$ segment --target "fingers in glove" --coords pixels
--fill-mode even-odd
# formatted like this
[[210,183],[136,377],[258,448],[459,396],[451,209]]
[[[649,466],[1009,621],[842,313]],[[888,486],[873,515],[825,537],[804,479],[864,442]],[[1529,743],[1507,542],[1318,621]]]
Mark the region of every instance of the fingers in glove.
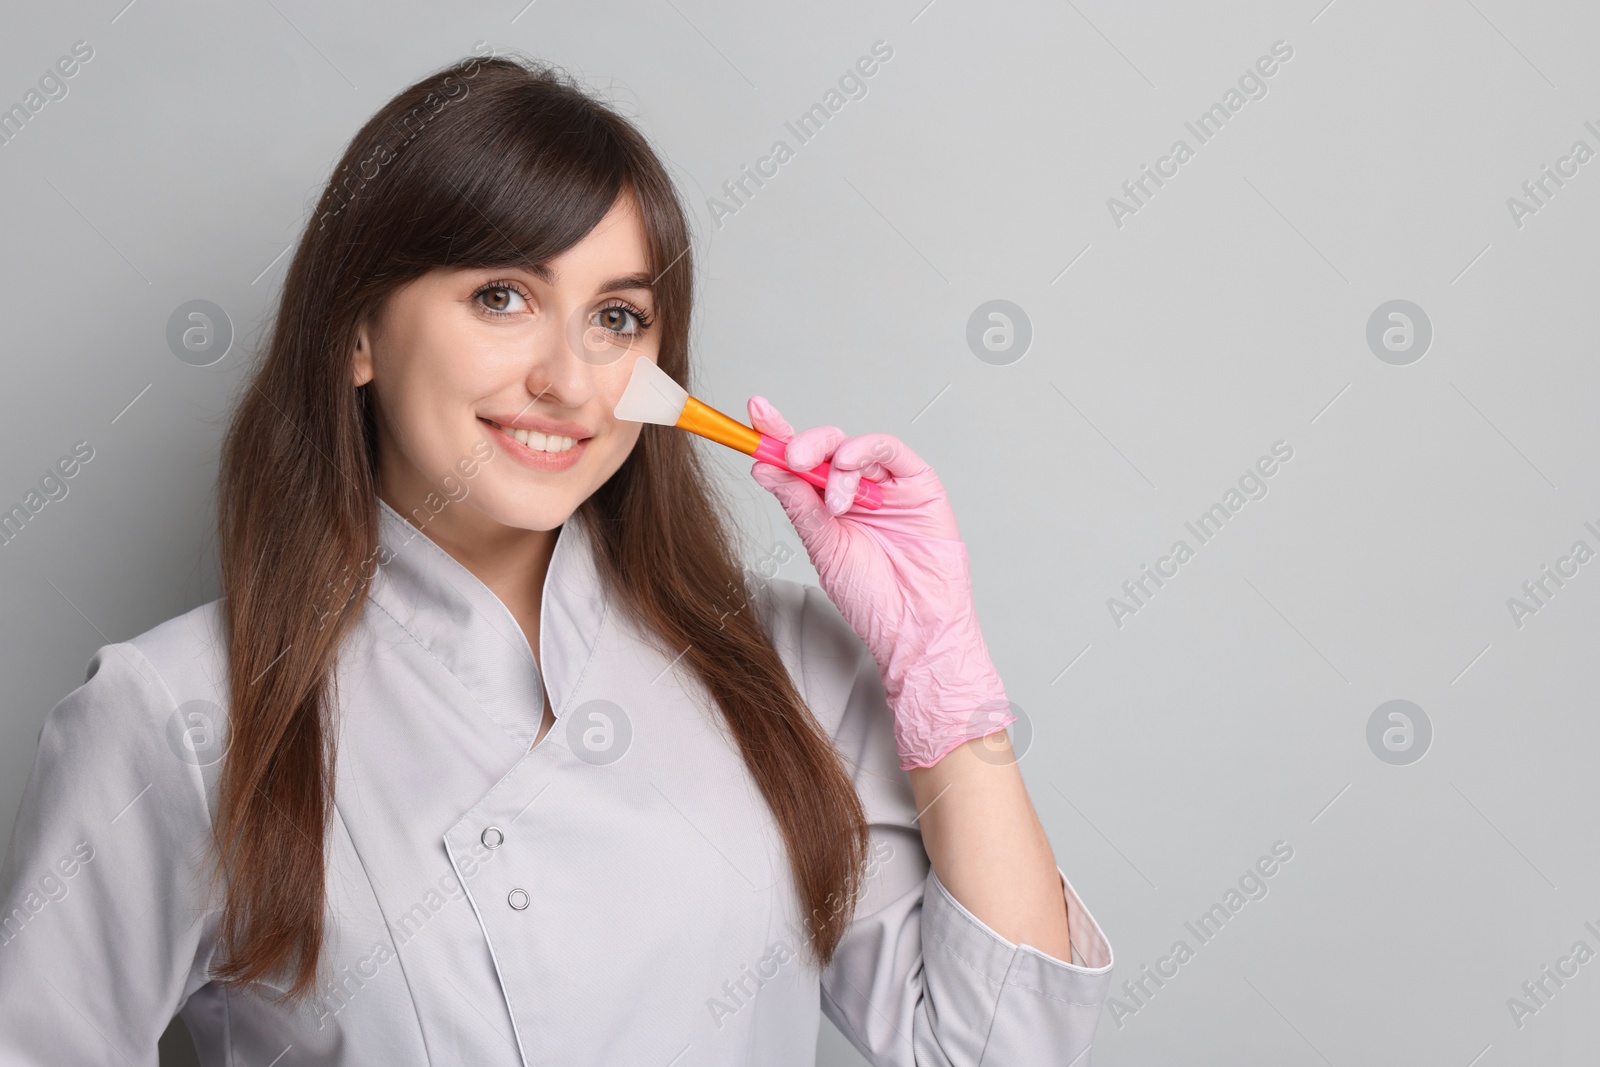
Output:
[[834,469],[857,470],[873,480],[880,480],[873,468],[897,478],[911,477],[928,470],[928,464],[896,437],[887,434],[875,433],[852,437],[838,445],[832,456],[831,463]]
[[748,402],[747,408],[752,426],[759,431],[775,438],[786,441],[793,437],[794,431],[792,427],[772,404],[763,397],[754,395]]
[[819,426],[799,431],[787,442],[785,458],[790,468],[798,470],[809,470],[828,459],[847,435],[837,426]]
[[810,548],[814,538],[826,538],[828,530],[836,521],[825,506],[816,488],[793,473],[763,462],[756,462],[751,469],[752,478],[776,497],[805,544]]
[[837,465],[831,465],[824,492],[824,502],[827,509],[832,515],[842,515],[851,508],[863,471],[856,469],[847,469]]

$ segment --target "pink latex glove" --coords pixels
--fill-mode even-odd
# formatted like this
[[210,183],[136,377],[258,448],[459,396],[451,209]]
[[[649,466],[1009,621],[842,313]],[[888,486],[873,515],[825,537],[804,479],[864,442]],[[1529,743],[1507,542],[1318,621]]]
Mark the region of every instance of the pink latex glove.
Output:
[[[770,403],[760,396],[749,399],[748,412],[754,428],[786,442],[785,461],[793,468],[808,469],[828,460],[832,468],[825,494],[794,474],[767,463],[753,464],[752,478],[775,495],[799,533],[824,590],[874,656],[893,716],[901,769],[931,766],[961,743],[1000,731],[1015,720],[977,623],[971,591],[967,554],[942,484],[929,466],[895,437],[881,433],[850,437],[831,425],[796,432]],[[851,506],[857,485],[863,476],[882,484],[883,507],[874,511]]]

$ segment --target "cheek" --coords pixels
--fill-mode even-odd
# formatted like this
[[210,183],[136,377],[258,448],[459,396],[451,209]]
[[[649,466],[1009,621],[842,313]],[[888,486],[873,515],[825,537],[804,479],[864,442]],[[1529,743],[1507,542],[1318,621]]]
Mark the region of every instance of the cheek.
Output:
[[642,424],[609,419],[602,430],[603,438],[596,443],[602,446],[593,453],[594,465],[591,469],[593,481],[591,492],[617,472],[627,460],[637,445],[642,429]]
[[604,432],[603,465],[606,477],[615,472],[628,457],[637,444],[642,428],[641,424],[614,420],[607,423]]
[[376,380],[376,397],[389,433],[407,462],[432,476],[451,471],[457,460],[466,455],[474,437],[472,423],[460,415],[472,396],[469,384],[458,380],[460,374],[436,361],[414,358],[408,353],[406,357],[390,361]]
[[651,359],[649,355],[629,355],[613,363],[595,367],[593,379],[597,396],[608,418],[624,391],[631,376],[633,368],[640,359]]
[[378,381],[378,399],[392,435],[403,444],[416,445],[431,437],[441,422],[434,414],[441,393],[436,384],[430,381],[424,367],[411,366],[407,373],[393,374]]

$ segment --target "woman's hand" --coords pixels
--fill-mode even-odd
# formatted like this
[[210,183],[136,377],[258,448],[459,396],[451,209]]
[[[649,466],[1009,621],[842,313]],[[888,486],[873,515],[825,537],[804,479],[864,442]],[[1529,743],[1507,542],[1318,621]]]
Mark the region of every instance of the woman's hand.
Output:
[[[751,477],[776,496],[796,529],[828,596],[868,647],[878,665],[892,712],[902,769],[931,766],[961,743],[1001,730],[1015,720],[976,621],[967,558],[945,491],[932,469],[897,438],[883,433],[849,437],[832,425],[795,432],[774,407],[759,395],[748,402],[753,427],[785,442],[788,466],[806,470],[828,460],[832,468],[824,493],[789,471],[758,461]],[[884,505],[876,511],[851,507],[861,477],[881,483]]]

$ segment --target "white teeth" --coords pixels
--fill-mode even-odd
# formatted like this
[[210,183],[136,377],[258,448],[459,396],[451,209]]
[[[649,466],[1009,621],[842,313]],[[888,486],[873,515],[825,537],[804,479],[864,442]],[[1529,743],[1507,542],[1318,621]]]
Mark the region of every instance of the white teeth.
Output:
[[522,444],[534,450],[555,453],[565,452],[576,446],[576,438],[560,435],[547,435],[537,431],[499,427],[504,432]]

